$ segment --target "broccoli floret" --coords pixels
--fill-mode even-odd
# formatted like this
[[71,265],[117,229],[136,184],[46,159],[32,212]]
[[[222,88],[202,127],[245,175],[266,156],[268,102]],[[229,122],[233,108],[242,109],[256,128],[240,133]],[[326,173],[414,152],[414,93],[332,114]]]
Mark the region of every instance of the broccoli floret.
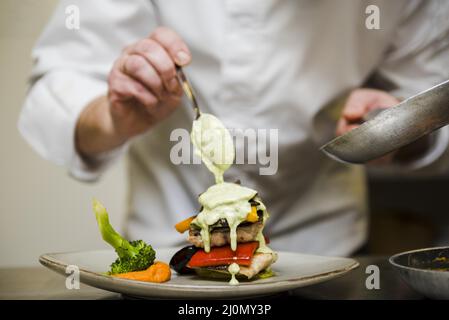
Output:
[[134,256],[123,258],[118,257],[115,262],[111,264],[110,274],[115,274],[133,271],[145,270],[151,265],[152,265],[155,259],[155,252],[152,247],[141,240],[134,241],[130,241],[130,245],[138,250],[138,255]]
[[111,269],[108,274],[115,274],[136,271],[144,270],[153,264],[155,257],[155,252],[153,248],[142,240],[138,240],[129,242],[116,232],[110,224],[108,214],[106,210],[102,204],[95,199],[93,202],[93,208],[102,238],[114,248],[118,256],[117,260],[111,264]]

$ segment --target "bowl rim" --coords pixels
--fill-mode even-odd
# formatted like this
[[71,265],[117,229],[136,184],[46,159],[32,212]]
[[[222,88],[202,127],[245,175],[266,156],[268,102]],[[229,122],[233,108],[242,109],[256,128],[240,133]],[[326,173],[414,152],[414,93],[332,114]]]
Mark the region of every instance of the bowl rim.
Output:
[[440,246],[438,247],[432,247],[417,249],[402,252],[392,255],[389,259],[389,263],[395,267],[403,269],[405,269],[422,272],[431,273],[441,274],[443,272],[449,272],[447,271],[435,270],[431,270],[413,267],[403,265],[396,262],[394,260],[399,257],[404,255],[409,254],[427,251],[436,250],[449,249],[449,246]]

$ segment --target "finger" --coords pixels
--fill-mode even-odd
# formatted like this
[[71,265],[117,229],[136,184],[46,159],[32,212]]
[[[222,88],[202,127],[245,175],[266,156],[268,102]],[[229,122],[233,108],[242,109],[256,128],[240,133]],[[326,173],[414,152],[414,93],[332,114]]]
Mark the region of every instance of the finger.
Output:
[[399,99],[385,92],[379,91],[372,103],[369,107],[370,110],[375,109],[385,109],[398,104],[400,101]]
[[360,125],[356,124],[351,124],[347,122],[344,118],[341,118],[338,122],[336,130],[336,134],[337,136],[342,135],[358,127]]
[[123,58],[122,67],[123,73],[131,77],[139,82],[145,86],[152,93],[160,99],[162,97],[164,89],[163,85],[162,80],[157,72],[149,62],[143,57],[139,55],[131,54]]
[[355,124],[350,124],[345,127],[345,132],[343,133],[346,133],[360,126],[361,125]]
[[178,82],[176,78],[176,73],[175,64],[169,54],[159,43],[152,39],[145,39],[138,42],[130,51],[131,54],[136,54],[140,55],[146,59],[153,67],[158,73],[162,79],[165,87],[167,91],[172,92],[176,91],[177,87],[179,86]]
[[353,121],[360,120],[364,114],[374,109],[383,108],[387,108],[394,105],[398,104],[399,100],[395,97],[391,95],[386,92],[380,90],[363,88],[355,90],[351,93],[345,105],[343,112],[343,116],[349,121]]
[[346,120],[344,118],[340,118],[337,123],[336,130],[336,134],[337,136],[342,135],[344,131],[344,127],[346,126]]
[[172,30],[168,28],[164,27],[159,27],[151,34],[150,38],[156,41],[162,45],[162,46],[168,53],[175,63],[180,66],[184,66],[191,62],[191,54],[187,46],[180,36]]
[[164,103],[163,105],[159,104],[155,107],[157,110],[157,116],[159,119],[163,119],[176,109],[180,104],[181,100],[181,96],[179,95],[174,95],[172,94],[164,98]]
[[342,116],[350,122],[356,121],[361,119],[366,112],[368,111],[371,104],[366,98],[363,94],[358,94],[357,92],[350,95],[343,109]]
[[128,101],[134,99],[140,104],[147,110],[152,110],[157,105],[158,99],[150,92],[146,88],[146,87],[131,77],[124,74],[115,71],[111,78],[109,82],[109,97],[112,104],[119,101]]

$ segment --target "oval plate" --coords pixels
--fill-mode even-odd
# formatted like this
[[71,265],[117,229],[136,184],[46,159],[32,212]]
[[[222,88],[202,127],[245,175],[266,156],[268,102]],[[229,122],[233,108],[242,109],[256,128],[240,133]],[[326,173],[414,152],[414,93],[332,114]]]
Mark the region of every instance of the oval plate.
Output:
[[389,259],[390,263],[395,267],[404,281],[418,292],[430,298],[439,299],[449,299],[449,247],[436,247],[416,250],[400,253],[393,256]]
[[[284,252],[279,252],[278,260],[272,268],[276,275],[271,278],[242,282],[237,286],[231,286],[225,281],[203,279],[195,275],[178,275],[173,270],[171,280],[162,284],[121,279],[105,275],[109,265],[116,259],[116,253],[111,250],[93,251],[67,253],[51,253],[40,256],[39,260],[41,264],[61,274],[66,275],[66,267],[73,264],[80,269],[80,282],[98,288],[127,295],[146,298],[183,299],[212,299],[217,298],[224,299],[250,297],[273,294],[326,281],[344,274],[356,268],[359,264],[354,259],[318,256]],[[157,260],[168,262],[173,255],[180,248],[170,248],[166,249],[157,249]]]

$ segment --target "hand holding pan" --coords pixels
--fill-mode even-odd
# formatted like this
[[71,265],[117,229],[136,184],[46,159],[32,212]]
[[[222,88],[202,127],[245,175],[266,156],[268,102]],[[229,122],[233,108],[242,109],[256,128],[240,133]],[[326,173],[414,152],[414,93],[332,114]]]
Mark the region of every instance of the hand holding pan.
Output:
[[376,115],[374,114],[368,115],[364,119],[374,117],[365,122],[358,127],[332,140],[320,148],[325,153],[332,158],[341,162],[356,164],[363,164],[383,156],[391,152],[409,144],[426,135],[448,124],[449,124],[449,80],[448,80],[405,100],[393,107],[386,109]]

